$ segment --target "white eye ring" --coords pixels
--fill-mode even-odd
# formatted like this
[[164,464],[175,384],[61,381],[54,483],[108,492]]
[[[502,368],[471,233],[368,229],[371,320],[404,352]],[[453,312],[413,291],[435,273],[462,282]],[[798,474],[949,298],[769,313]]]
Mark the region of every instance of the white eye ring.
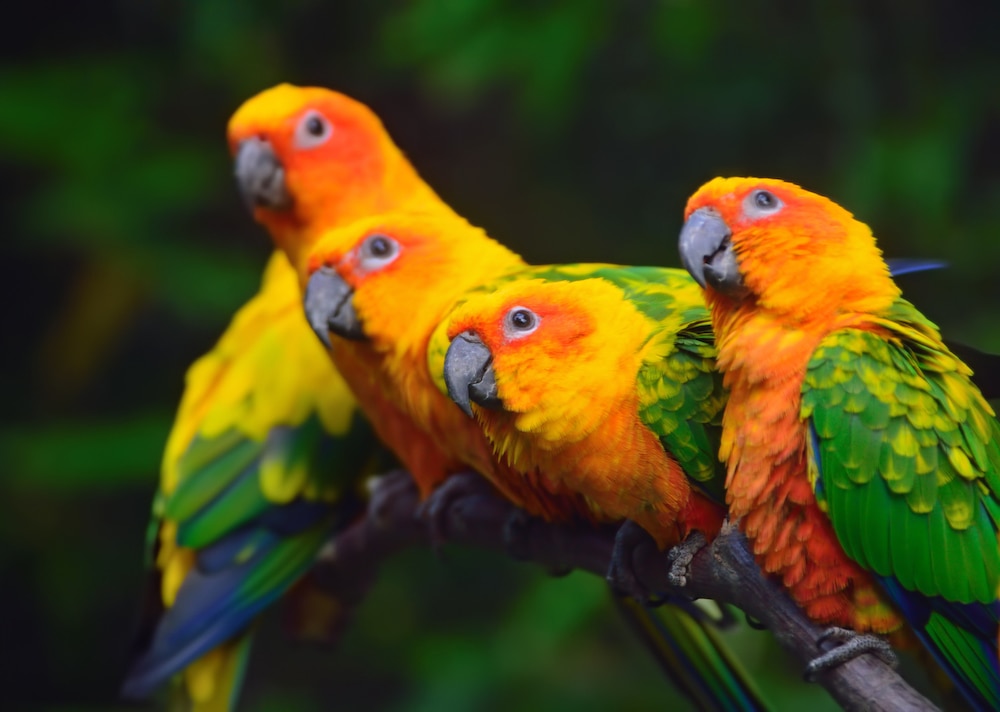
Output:
[[333,132],[333,127],[327,119],[319,111],[311,110],[303,115],[296,128],[294,141],[297,148],[302,149],[311,149],[323,144],[329,139]]
[[395,260],[399,255],[400,247],[397,241],[381,233],[377,233],[369,236],[364,240],[359,249],[359,262],[364,269],[371,271],[380,269]]
[[523,306],[515,306],[508,311],[504,318],[504,333],[509,338],[521,338],[530,334],[537,330],[541,322],[541,320],[535,312]]
[[753,191],[745,198],[743,206],[744,212],[748,217],[762,217],[774,214],[778,212],[784,207],[784,203],[773,193],[764,189],[758,189]]

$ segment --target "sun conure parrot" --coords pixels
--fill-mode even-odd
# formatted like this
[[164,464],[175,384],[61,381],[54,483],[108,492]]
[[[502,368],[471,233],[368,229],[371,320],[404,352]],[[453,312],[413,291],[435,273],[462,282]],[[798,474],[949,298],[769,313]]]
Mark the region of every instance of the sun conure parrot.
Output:
[[[705,289],[719,348],[718,364],[731,395],[724,416],[720,456],[727,465],[727,501],[765,571],[776,576],[815,622],[865,634],[890,634],[908,624],[976,709],[1000,709],[1000,672],[997,660],[1000,498],[1000,428],[991,408],[970,380],[970,370],[944,345],[936,327],[900,296],[869,228],[831,200],[781,181],[746,178],[717,178],[704,185],[689,199],[679,245],[683,263]],[[875,645],[880,638],[864,634],[820,659],[821,666]]]
[[[385,212],[402,209],[455,215],[423,180],[395,145],[374,113],[365,105],[339,93],[323,88],[306,88],[283,84],[268,90],[247,101],[230,120],[228,138],[234,156],[237,181],[256,220],[267,228],[277,248],[286,254],[304,282],[306,258],[321,233]],[[400,441],[410,436],[395,429],[407,420],[389,412],[377,414],[374,427],[383,442]],[[366,377],[349,379],[352,388],[367,404],[377,400],[378,384]],[[432,481],[420,478],[421,467],[412,468],[424,495],[445,476],[439,472]],[[419,449],[423,438],[413,435],[413,448]],[[348,361],[351,354],[345,352],[342,361]]]
[[[441,378],[428,369],[428,343],[444,315],[465,292],[502,274],[526,269],[522,259],[458,217],[407,212],[393,213],[361,221],[322,237],[310,258],[311,276],[305,299],[306,314],[348,381],[374,381],[382,387],[377,403],[359,399],[375,423],[383,425],[393,450],[428,492],[429,486],[460,470],[475,469],[528,513],[552,521],[619,522],[622,514],[604,512],[561,480],[562,473],[549,473],[539,467],[494,456],[492,446],[477,424],[452,403],[435,382]],[[685,608],[669,605],[656,612],[638,606],[625,611],[643,617],[646,630],[659,628],[660,662],[702,709],[758,709],[765,706],[705,620],[696,620]],[[660,544],[676,543],[690,527],[703,527],[710,536],[721,526],[724,509],[692,491],[679,468],[671,470],[678,491],[658,481],[664,498],[660,513]],[[700,307],[706,338],[708,330],[707,315],[696,285],[681,271],[673,274]],[[715,466],[707,443],[704,460],[709,471]],[[662,464],[663,451],[658,445],[657,467]],[[392,416],[405,422],[385,426]],[[712,382],[710,365],[703,375]],[[674,521],[684,515],[689,521]]]
[[295,262],[319,232],[386,209],[414,205],[447,210],[389,139],[377,117],[362,104],[331,90],[280,85],[251,98],[233,115],[227,130],[238,184],[256,219],[267,227],[280,249],[270,260],[260,291],[237,315],[215,349],[191,367],[182,404],[164,456],[161,486],[154,507],[152,552],[161,591],[150,604],[149,620],[138,645],[139,653],[122,691],[128,697],[146,697],[162,682],[185,667],[188,691],[202,709],[224,709],[234,701],[250,638],[241,634],[258,612],[303,577],[327,535],[355,509],[353,483],[365,474],[362,464],[375,449],[374,435],[358,416],[355,400],[304,321]]
[[[217,345],[189,368],[184,395],[164,453],[160,486],[154,504],[149,546],[150,563],[155,572],[145,626],[138,643],[139,652],[121,691],[128,698],[145,698],[174,675],[183,672],[183,690],[195,711],[230,710],[235,704],[251,641],[250,626],[257,615],[304,578],[326,540],[361,509],[356,489],[377,444],[346,385],[334,369],[303,318],[297,279],[283,255],[276,253],[265,271],[262,290],[238,312]],[[324,615],[338,615],[333,601]],[[331,621],[309,621],[321,627]]]
[[[267,91],[247,102],[230,121],[229,139],[236,158],[236,177],[256,219],[268,228],[277,246],[287,255],[301,276],[303,259],[319,232],[380,212],[402,209],[453,216],[449,208],[424,184],[387,135],[380,122],[366,107],[337,93],[321,89],[304,89],[283,85]],[[413,442],[406,452],[423,451],[430,459],[441,458],[429,438],[408,419],[399,417],[398,408],[389,400],[380,396],[382,386],[368,375],[350,383],[363,402],[380,404],[381,411],[375,421],[380,436],[388,443]],[[646,631],[644,637],[663,665],[677,664],[678,674],[693,677],[687,669],[692,663],[682,658],[672,663],[677,653],[670,650],[674,638],[662,633],[663,626],[677,626],[676,638],[682,639],[694,624],[682,618],[672,621],[651,616],[646,610],[621,601],[620,609],[635,628]],[[456,468],[466,468],[452,458],[441,460],[443,466],[436,468],[415,466],[411,457],[408,464],[425,477],[418,479],[424,493]],[[691,694],[699,694],[697,679],[692,681]]]
[[442,376],[451,398],[482,427],[498,458],[520,471],[538,471],[582,496],[601,521],[633,520],[649,533],[661,549],[675,545],[696,529],[711,537],[717,533],[723,519],[723,473],[717,462],[718,431],[726,395],[715,367],[714,340],[700,287],[681,269],[583,264],[528,268],[485,285],[470,294],[442,321],[428,350],[429,370]]
[[420,177],[389,136],[377,116],[364,104],[329,89],[282,84],[259,93],[240,106],[229,121],[227,137],[233,155],[236,180],[255,219],[268,230],[276,247],[285,253],[301,277],[305,259],[319,233],[370,216],[393,210],[452,211]]

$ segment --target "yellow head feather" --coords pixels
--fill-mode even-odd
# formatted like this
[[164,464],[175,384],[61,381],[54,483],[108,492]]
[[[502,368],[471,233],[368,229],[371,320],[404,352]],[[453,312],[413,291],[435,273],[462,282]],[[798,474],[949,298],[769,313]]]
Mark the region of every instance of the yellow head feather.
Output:
[[[493,291],[471,297],[450,315],[447,328],[450,337],[467,330],[476,332],[491,351],[498,392],[506,410],[516,415],[514,422],[516,429],[559,447],[588,436],[607,416],[627,402],[634,407],[636,400],[636,377],[647,350],[658,348],[649,341],[654,325],[624,297],[620,288],[605,280],[551,281],[532,277],[529,271],[523,279],[517,279]],[[512,325],[512,314],[523,309],[533,314],[534,328],[529,332],[520,331]]]
[[[231,151],[235,154],[242,141],[252,138],[266,141],[280,164],[285,188],[293,201],[289,209],[254,208],[255,218],[267,227],[278,246],[285,250],[297,269],[320,231],[330,229],[357,219],[390,210],[413,206],[423,209],[447,209],[394,144],[377,116],[364,104],[332,90],[281,84],[258,94],[245,102],[230,119],[227,133]],[[310,122],[322,122],[323,133],[318,139],[309,132]]]
[[[378,351],[397,353],[419,352],[421,360],[430,334],[460,294],[507,271],[525,266],[520,257],[487,236],[484,231],[455,215],[430,212],[395,212],[355,222],[345,228],[327,233],[321,239],[309,260],[309,272],[325,265],[332,267],[354,288],[353,302],[367,337]],[[382,236],[394,243],[396,252],[390,261],[374,263],[365,257],[364,244],[375,236]]]
[[[900,295],[869,227],[857,220],[846,210],[829,199],[785,181],[755,178],[716,178],[702,186],[689,200],[684,216],[705,207],[716,210],[732,231],[731,241],[744,282],[757,306],[795,319],[825,321],[845,311],[873,313],[886,308]],[[776,210],[760,211],[753,201],[759,191],[767,191],[781,203]]]
[[317,414],[328,432],[337,435],[346,434],[356,409],[355,400],[310,329],[303,314],[297,279],[284,255],[276,252],[272,257],[265,272],[260,292],[239,311],[216,346],[189,368],[183,397],[163,457],[162,491],[169,495],[178,484],[180,458],[197,434],[210,439],[234,427],[252,440],[262,441],[275,425],[298,426],[313,413]]

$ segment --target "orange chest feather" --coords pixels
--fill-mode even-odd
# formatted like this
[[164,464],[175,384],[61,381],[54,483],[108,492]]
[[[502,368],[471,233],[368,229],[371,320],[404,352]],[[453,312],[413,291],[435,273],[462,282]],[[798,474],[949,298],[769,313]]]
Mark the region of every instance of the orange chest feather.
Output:
[[813,499],[807,476],[805,457],[805,427],[800,418],[801,392],[808,362],[823,334],[787,327],[765,314],[747,316],[739,314],[721,321],[718,327],[719,367],[725,374],[725,384],[731,394],[723,418],[723,434],[720,456],[727,464],[727,498],[732,516],[741,517],[760,507],[774,507],[788,497],[801,504]]
[[544,424],[537,432],[523,432],[517,428],[517,415],[481,411],[481,419],[498,456],[522,471],[538,470],[555,485],[576,493],[586,502],[592,518],[606,522],[615,522],[630,518],[646,528],[662,546],[677,542],[686,530],[682,519],[691,499],[691,487],[678,463],[665,452],[658,438],[639,421],[636,400],[610,412],[593,430],[576,439],[547,439]]
[[448,475],[461,469],[462,463],[440,449],[426,430],[420,427],[414,419],[402,409],[386,390],[373,363],[378,358],[371,348],[365,344],[335,339],[332,353],[334,362],[351,389],[380,439],[387,445],[412,474],[424,497]]
[[898,617],[881,601],[868,574],[846,556],[826,515],[819,509],[808,478],[807,424],[800,418],[801,392],[809,360],[827,330],[812,332],[783,328],[763,318],[733,333],[721,328],[719,365],[731,394],[723,420],[723,438],[719,456],[727,463],[727,499],[731,517],[738,518],[764,571],[777,575],[814,622],[888,633],[899,625]]
[[412,474],[424,497],[451,474],[470,468],[486,476],[506,498],[533,514],[551,519],[564,519],[570,516],[571,505],[558,493],[545,489],[535,476],[511,470],[494,460],[488,441],[478,426],[437,390],[422,363],[397,363],[367,344],[337,340],[333,350],[334,360],[378,434]]

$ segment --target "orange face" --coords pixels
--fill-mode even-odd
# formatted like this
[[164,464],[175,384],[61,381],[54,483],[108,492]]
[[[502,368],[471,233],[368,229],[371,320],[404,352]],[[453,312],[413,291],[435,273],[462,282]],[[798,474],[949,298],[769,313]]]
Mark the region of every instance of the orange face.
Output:
[[688,201],[684,215],[687,220],[693,212],[702,208],[714,209],[736,235],[742,235],[751,230],[764,230],[780,225],[812,225],[811,238],[829,239],[846,231],[846,223],[852,218],[848,212],[825,197],[809,192],[794,184],[780,180],[749,178],[716,178],[702,186]]
[[888,269],[869,229],[833,201],[784,181],[754,178],[716,178],[702,186],[688,201],[680,242],[681,256],[687,270],[711,293],[729,300],[744,301],[751,297],[763,306],[770,306],[785,312],[810,313],[829,312],[877,292],[880,299],[895,290],[888,283]]
[[356,290],[364,287],[369,280],[396,278],[408,288],[411,280],[418,279],[423,272],[421,267],[426,261],[426,254],[422,254],[421,247],[428,244],[420,235],[398,227],[383,227],[374,225],[364,231],[360,239],[339,255],[335,253],[327,256],[325,264],[335,269],[342,278]]
[[305,232],[330,227],[382,210],[396,199],[386,181],[387,171],[403,159],[385,132],[379,119],[364,105],[342,94],[322,88],[302,88],[284,84],[262,92],[244,103],[231,118],[227,133],[230,149],[234,156],[237,181],[257,220],[269,227],[279,241],[288,238],[292,225]]
[[352,289],[361,293],[364,298],[367,293],[377,294],[380,305],[404,309],[425,299],[427,290],[433,290],[435,283],[445,280],[460,268],[460,260],[468,255],[458,247],[461,242],[446,232],[450,227],[485,237],[481,231],[457,217],[446,219],[436,215],[416,213],[389,213],[357,222],[341,230],[325,234],[310,257],[308,270],[311,274],[321,267],[333,269]]
[[307,270],[309,276],[305,305],[310,321],[322,340],[327,328],[345,338],[391,342],[405,324],[407,306],[418,309],[421,296],[426,294],[423,288],[410,284],[409,280],[422,274],[420,246],[427,243],[420,230],[408,229],[412,219],[394,219],[392,214],[359,221],[341,229],[325,233],[309,256]]
[[[461,396],[466,392],[481,405],[518,413],[543,414],[565,407],[565,373],[581,370],[596,354],[595,350],[580,347],[594,331],[593,317],[575,301],[563,299],[562,288],[567,284],[548,284],[538,280],[529,280],[509,288],[502,288],[496,293],[473,297],[465,304],[457,308],[448,326],[449,353],[473,350],[478,353],[478,360],[468,354],[459,360],[467,362],[476,361],[471,373],[454,372],[456,359],[448,359],[445,364],[445,380],[455,401],[469,413],[469,403]],[[476,391],[475,381],[482,382],[483,376],[495,385],[485,397]]]
[[520,350],[529,349],[536,355],[540,353],[556,353],[561,356],[574,351],[574,345],[594,332],[593,318],[583,306],[565,298],[565,292],[573,292],[573,287],[564,288],[571,283],[547,284],[540,280],[531,280],[499,291],[495,300],[485,295],[470,302],[475,309],[459,307],[449,322],[447,334],[450,341],[463,332],[474,332],[495,355],[513,354]]
[[445,380],[452,398],[469,413],[468,394],[476,403],[477,385],[484,377],[496,387],[488,394],[508,412],[523,414],[518,426],[529,430],[537,424],[563,421],[558,430],[576,440],[607,412],[599,406],[586,413],[587,404],[617,405],[634,392],[636,374],[641,361],[642,344],[648,340],[648,324],[617,287],[600,278],[562,281],[531,276],[530,270],[507,283],[492,286],[470,296],[448,316],[447,333],[450,344],[445,364]]
[[508,269],[511,264],[521,264],[520,259],[458,216],[436,212],[407,212],[403,211],[372,217],[326,233],[320,238],[309,259],[310,283],[331,284],[334,276],[351,292],[351,304],[367,338],[394,348],[407,339],[426,338],[440,319],[441,312],[452,304],[456,296],[494,272]]

